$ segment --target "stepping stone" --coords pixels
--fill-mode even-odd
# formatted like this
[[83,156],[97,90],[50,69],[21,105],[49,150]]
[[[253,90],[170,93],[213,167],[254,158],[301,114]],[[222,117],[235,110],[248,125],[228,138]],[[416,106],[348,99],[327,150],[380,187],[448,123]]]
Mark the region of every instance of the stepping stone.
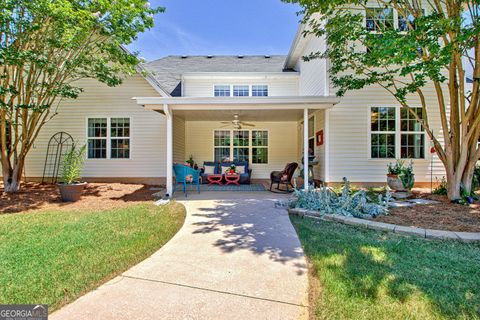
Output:
[[165,195],[165,191],[161,191],[159,192],[153,193],[152,196],[157,199],[162,199]]
[[441,202],[437,201],[426,199],[411,199],[406,201],[416,204],[422,205],[437,204]]
[[389,207],[392,208],[412,207],[416,205],[415,203],[404,201],[398,201],[400,202],[395,202],[389,203]]
[[408,192],[394,192],[393,194],[392,192],[392,197],[396,199],[401,199],[399,200],[407,199],[411,197],[412,197],[412,193]]

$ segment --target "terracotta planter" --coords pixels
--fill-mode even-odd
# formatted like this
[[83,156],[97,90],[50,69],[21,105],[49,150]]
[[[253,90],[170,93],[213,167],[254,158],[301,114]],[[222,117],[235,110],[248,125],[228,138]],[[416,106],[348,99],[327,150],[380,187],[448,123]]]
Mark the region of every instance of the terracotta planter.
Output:
[[402,191],[400,192],[408,191],[404,186],[402,180],[400,179],[398,175],[392,174],[387,174],[387,184],[389,188],[395,191]]
[[67,184],[59,183],[58,186],[61,196],[63,202],[74,202],[80,200],[82,194],[84,189],[87,184],[86,182],[81,182],[83,183]]

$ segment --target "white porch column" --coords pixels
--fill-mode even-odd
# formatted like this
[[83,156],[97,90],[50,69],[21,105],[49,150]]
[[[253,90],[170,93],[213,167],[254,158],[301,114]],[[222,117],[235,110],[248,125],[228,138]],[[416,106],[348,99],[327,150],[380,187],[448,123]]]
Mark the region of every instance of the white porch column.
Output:
[[166,141],[167,145],[166,152],[166,189],[167,189],[166,193],[168,197],[172,197],[173,189],[173,115],[171,110],[168,104],[164,104],[164,112],[166,116],[167,125],[166,129],[167,133],[167,137]]
[[306,106],[304,109],[304,134],[303,143],[304,141],[303,150],[303,158],[304,164],[303,162],[304,172],[304,189],[308,191],[309,185],[309,169],[308,165],[309,161],[308,142],[308,109]]

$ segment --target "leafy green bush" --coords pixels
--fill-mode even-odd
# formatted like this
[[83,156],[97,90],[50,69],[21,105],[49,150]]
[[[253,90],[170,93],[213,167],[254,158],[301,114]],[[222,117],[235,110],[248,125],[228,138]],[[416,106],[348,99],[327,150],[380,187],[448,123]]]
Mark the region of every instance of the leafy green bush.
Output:
[[[446,177],[442,177],[442,178],[439,185],[433,190],[433,194],[440,195],[447,195],[447,182],[445,178]],[[438,178],[437,181],[438,183]]]
[[74,146],[63,156],[62,163],[61,171],[62,175],[62,182],[66,184],[71,184],[79,182],[83,169],[85,158],[86,145],[85,145],[78,149]]
[[388,169],[388,174],[397,175],[400,179],[401,180],[404,187],[409,190],[413,188],[414,183],[413,162],[411,162],[407,165],[405,165],[405,161],[401,160],[397,160],[395,164],[389,163],[387,167]]
[[319,215],[330,214],[337,214],[345,216],[366,217],[374,217],[388,214],[388,206],[391,199],[391,195],[388,189],[384,197],[380,194],[375,194],[377,199],[373,200],[364,189],[352,193],[349,181],[344,177],[344,183],[340,193],[335,192],[334,190],[327,187],[323,187],[319,189],[309,188],[308,191],[295,189],[295,199],[290,202],[290,207],[301,208],[317,211]]

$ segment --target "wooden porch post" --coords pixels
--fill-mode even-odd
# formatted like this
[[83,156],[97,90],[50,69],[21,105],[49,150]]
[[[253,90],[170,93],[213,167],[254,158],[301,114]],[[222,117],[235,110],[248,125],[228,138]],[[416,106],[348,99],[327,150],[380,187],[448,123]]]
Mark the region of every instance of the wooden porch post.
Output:
[[167,133],[167,137],[166,160],[166,196],[172,197],[173,189],[173,115],[171,110],[168,104],[163,104],[164,112],[166,116],[167,124],[166,129]]
[[309,172],[308,168],[309,160],[309,155],[308,136],[308,109],[306,106],[304,109],[304,136],[303,143],[304,141],[303,150],[303,158],[304,164],[303,162],[304,174],[304,190],[308,190],[309,186]]

